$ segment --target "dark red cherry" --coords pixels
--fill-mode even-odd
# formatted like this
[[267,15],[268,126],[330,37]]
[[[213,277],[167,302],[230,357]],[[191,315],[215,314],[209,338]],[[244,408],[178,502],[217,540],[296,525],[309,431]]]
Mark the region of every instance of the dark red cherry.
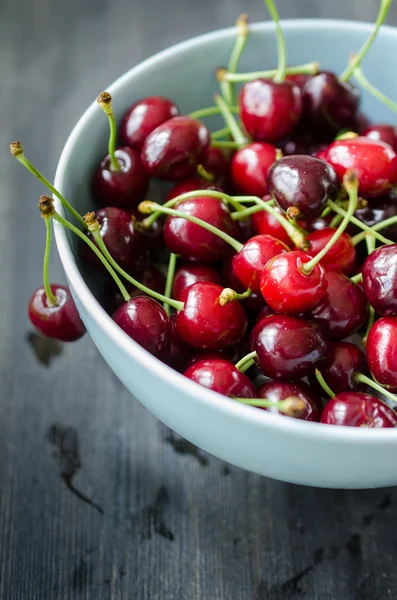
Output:
[[256,141],[273,142],[289,134],[298,122],[302,113],[302,99],[301,92],[298,86],[289,80],[282,83],[276,83],[270,80],[259,79],[245,83],[241,90],[239,99],[241,120],[248,134]]
[[111,206],[123,209],[131,209],[144,200],[148,189],[149,178],[143,166],[139,153],[131,148],[125,147],[116,149],[115,155],[121,168],[118,172],[111,169],[110,159],[109,155],[104,158],[98,166],[95,172],[93,182],[93,192],[95,200],[102,206]]
[[367,359],[368,365],[374,379],[392,392],[397,392],[397,317],[383,317],[376,321],[370,330],[367,338],[366,349]]
[[377,313],[383,316],[397,316],[397,244],[383,246],[377,249],[370,254],[365,261],[362,272],[363,276],[363,286],[366,297]]
[[256,320],[256,324],[258,323],[267,317],[274,314],[274,311],[268,306],[270,305],[265,304],[257,316]]
[[389,190],[389,188],[397,183],[397,155],[389,145],[379,141],[375,141],[367,137],[355,137],[357,138],[336,141],[328,147],[326,159],[332,166],[342,180],[347,170],[354,169],[357,174],[359,182],[359,193],[365,197],[376,197],[380,196]]
[[269,306],[276,312],[291,314],[299,314],[310,310],[323,298],[327,289],[327,279],[325,271],[321,265],[317,264],[310,273],[306,273],[302,267],[312,259],[307,253],[300,251],[295,251],[284,254],[280,254],[268,262],[261,272],[260,289],[263,297]]
[[[222,274],[223,282],[226,287],[229,287],[238,293],[244,293],[247,289],[237,276],[233,266],[233,257],[228,257],[222,264]],[[246,311],[250,312],[257,313],[265,307],[265,302],[260,294],[253,293],[247,298],[240,301]]]
[[[253,214],[252,217],[252,223],[255,234],[267,234],[272,236],[283,242],[288,246],[291,245],[291,240],[284,228],[272,214],[263,210]],[[298,221],[298,225],[305,229],[307,225],[307,223],[303,221]],[[273,209],[276,213],[283,214],[281,210],[276,205]],[[266,199],[270,199],[269,195]]]
[[222,279],[218,270],[206,264],[194,263],[181,265],[176,271],[174,278],[172,297],[177,300],[181,299],[184,290],[195,283],[205,281],[212,282],[222,286]]
[[54,339],[66,342],[70,342],[78,340],[84,335],[86,328],[81,320],[76,306],[69,289],[66,286],[58,284],[50,284],[51,290],[56,297],[58,302],[56,306],[49,306],[46,294],[43,287],[38,288],[33,294],[28,305],[28,314],[31,322],[38,331],[45,336]]
[[323,330],[313,322],[287,315],[272,315],[259,322],[252,331],[250,339],[251,349],[257,353],[256,361],[263,374],[273,379],[298,379],[310,374],[314,370],[316,363],[326,355],[328,344]]
[[300,213],[300,217],[307,219],[313,219],[320,216],[326,204],[328,199],[336,199],[340,190],[340,184],[333,168],[325,161],[312,156],[302,155],[283,157],[271,167],[268,173],[267,180],[269,191],[273,196],[280,208],[285,211],[290,207],[296,207]]
[[[366,373],[367,369],[365,354],[359,347],[349,342],[334,342],[329,345],[328,352],[326,358],[317,365],[325,381],[334,393],[338,393],[346,391],[366,391],[369,387],[365,384],[356,382],[354,378],[355,373]],[[310,383],[313,385],[314,376]]]
[[[165,277],[161,271],[154,265],[149,265],[139,276],[139,281],[144,285],[154,291],[163,294],[165,287]],[[107,311],[112,315],[125,301],[118,287],[112,278],[109,278],[106,282],[104,288],[105,304]],[[126,288],[131,297],[141,296],[145,296],[147,295],[128,282],[124,282]]]
[[[255,398],[262,398],[277,402],[284,400],[290,397],[296,397],[304,401],[305,405],[305,409],[297,418],[308,421],[315,422],[319,421],[322,408],[321,401],[310,389],[305,383],[301,382],[297,383],[293,382],[273,381],[260,386],[255,393]],[[283,415],[278,408],[272,407],[265,407],[264,410],[277,414]]]
[[162,361],[166,362],[170,356],[171,333],[171,320],[161,305],[150,297],[144,296],[138,296],[126,302],[116,310],[113,316],[113,320],[118,324],[121,329],[146,350]]
[[344,129],[351,129],[354,123],[359,104],[360,95],[358,89],[353,87],[350,83],[341,82],[335,74],[330,72],[322,72],[307,80],[302,91],[305,120],[318,135],[328,135],[331,133],[335,134]]
[[176,330],[175,321],[175,316],[170,316],[172,328],[170,352],[168,363],[173,369],[180,371],[184,371],[192,358],[197,354],[197,351],[191,346],[181,339]]
[[[355,269],[357,261],[357,256],[356,251],[350,236],[346,233],[342,233],[320,262],[326,271],[334,270],[335,271],[340,271],[347,275],[351,275]],[[325,229],[315,231],[309,234],[308,239],[311,245],[310,250],[310,255],[314,257],[324,248],[336,231],[334,228],[323,228]]]
[[376,125],[371,125],[363,131],[362,135],[376,141],[380,141],[386,143],[392,147],[395,152],[397,152],[397,128],[391,125],[387,124],[378,124]]
[[383,428],[396,427],[397,423],[397,414],[379,399],[371,395],[358,392],[341,392],[329,401],[322,412],[321,422],[327,424],[354,427]]
[[[200,163],[213,178],[212,181],[207,181],[206,183],[211,185],[212,187],[217,186],[224,188],[228,187],[229,178],[230,158],[223,149],[211,146],[205,149],[200,158],[201,162]],[[202,180],[203,184],[206,180]]]
[[344,275],[336,271],[327,272],[328,286],[326,293],[317,305],[310,311],[309,316],[315,320],[315,322],[322,326],[331,340],[339,340],[347,337],[358,330],[365,323],[367,316],[367,300],[364,293],[360,287]]
[[229,397],[253,398],[255,395],[254,387],[249,378],[243,373],[236,369],[234,365],[228,361],[220,358],[208,358],[196,362],[187,369],[184,373],[186,377],[207,388]]
[[148,248],[150,256],[153,260],[157,260],[165,248],[165,245],[163,233],[163,228],[164,222],[162,218],[159,218],[154,221],[150,227],[144,227],[140,225],[140,221],[144,220],[147,215],[142,214],[137,208],[131,211],[137,222],[135,224],[135,228],[139,234],[143,237]]
[[287,74],[285,78],[285,79],[294,83],[300,88],[302,89],[307,81],[313,76],[311,75],[305,74],[301,74],[297,73],[299,74]]
[[119,137],[122,144],[140,151],[144,142],[150,133],[160,125],[179,114],[179,109],[172,101],[164,97],[158,96],[151,96],[142,99],[132,105],[125,114],[121,122],[119,130]]
[[[223,258],[231,253],[231,247],[219,237],[200,226],[180,217],[168,216],[164,228],[164,236],[165,242],[170,251],[179,255],[184,260],[194,260],[206,262],[214,262]],[[196,217],[220,229],[236,239],[240,235],[236,222],[232,220],[229,210],[222,200],[208,196],[202,196],[182,201],[175,206],[177,210]]]
[[265,143],[254,142],[245,146],[234,154],[231,163],[231,175],[232,183],[236,193],[244,195],[252,195],[262,197],[268,193],[266,179],[267,173],[270,167],[276,160],[277,150],[275,146]]
[[[128,212],[115,207],[108,207],[95,211],[95,212],[101,228],[100,231],[102,238],[108,250],[116,262],[124,269],[135,273],[143,271],[149,263],[149,254],[146,240],[137,230],[134,220]],[[84,244],[84,255],[87,261],[93,266],[103,269],[103,265],[90,249]],[[88,234],[92,241],[91,234]]]
[[[374,199],[372,199],[365,207],[357,209],[354,216],[370,227],[386,219],[397,215],[397,200],[391,190],[389,195]],[[397,221],[396,223],[385,228],[380,232],[387,238],[397,242]],[[351,224],[349,227],[349,231],[353,235],[360,232],[362,230]]]
[[247,321],[244,309],[236,299],[225,306],[220,306],[219,297],[223,288],[215,283],[205,282],[199,282],[184,290],[181,299],[184,303],[184,307],[176,316],[176,330],[178,334],[185,342],[198,349],[205,349],[218,350],[237,343],[243,338],[247,325]]
[[258,235],[253,237],[245,243],[242,249],[233,257],[232,264],[235,273],[239,280],[246,288],[250,288],[254,293],[259,294],[261,293],[260,283],[262,270],[270,259],[281,254],[289,251],[289,247],[279,240],[268,235]]
[[352,130],[360,135],[364,135],[365,130],[366,130],[371,126],[371,122],[369,118],[364,113],[360,112],[356,114],[354,128],[353,126]]
[[165,122],[152,131],[146,139],[142,147],[141,158],[144,166],[149,174],[166,180],[174,181],[186,179],[195,175],[203,153],[210,144],[210,133],[206,126],[197,120],[186,116],[177,116]]

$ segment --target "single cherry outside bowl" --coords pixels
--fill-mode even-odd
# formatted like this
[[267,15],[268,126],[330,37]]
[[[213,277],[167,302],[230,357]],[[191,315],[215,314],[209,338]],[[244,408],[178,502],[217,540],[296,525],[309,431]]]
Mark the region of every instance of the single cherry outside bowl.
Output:
[[[111,319],[93,295],[98,289],[79,261],[74,242],[60,227],[56,226],[56,236],[60,256],[78,308],[89,333],[111,368],[131,392],[158,418],[187,439],[215,456],[253,472],[281,480],[320,487],[351,488],[383,487],[397,484],[397,431],[333,426],[287,418],[240,404],[197,385],[150,355],[125,334]],[[129,71],[108,88],[113,97],[116,117],[119,122],[129,106],[140,98],[154,93],[171,98],[185,114],[202,107],[211,106],[216,85],[213,73],[217,66],[227,64],[235,39],[235,27],[194,38],[164,51]],[[359,49],[374,25],[345,21],[319,20],[296,20],[283,22],[290,62],[295,65],[317,60],[324,69],[342,72],[351,52]],[[81,214],[93,209],[90,186],[93,169],[107,150],[108,125],[94,101],[75,127],[64,149],[57,170],[55,184]],[[397,28],[383,27],[376,42],[366,57],[364,69],[369,80],[392,98],[397,97],[397,79],[390,76],[390,56],[397,52]],[[273,23],[250,24],[250,38],[238,69],[242,72],[276,67],[277,51]],[[393,114],[385,107],[364,93],[362,108],[373,122],[393,122]],[[118,410],[116,398],[109,398],[114,410]],[[57,209],[63,214],[58,202]]]

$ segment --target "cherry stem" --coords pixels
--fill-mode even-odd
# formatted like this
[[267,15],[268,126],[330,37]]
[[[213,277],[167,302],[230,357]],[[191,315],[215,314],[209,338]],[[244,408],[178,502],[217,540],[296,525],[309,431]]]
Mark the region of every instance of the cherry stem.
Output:
[[20,142],[13,142],[10,146],[11,154],[32,174],[59,199],[64,208],[85,228],[85,224],[81,216],[60,193],[30,162],[25,156]]
[[234,140],[238,145],[238,147],[246,145],[248,141],[242,130],[238,124],[237,121],[230,110],[228,105],[225,101],[221,96],[217,94],[214,98],[216,103],[220,109],[226,124],[229,128],[231,134]]
[[378,100],[389,108],[394,112],[397,112],[397,104],[389,98],[381,91],[370,83],[363,73],[361,67],[356,67],[353,73],[356,80],[359,85]]
[[[173,253],[170,253],[167,275],[164,293],[164,297],[172,298],[172,291],[177,260],[177,255]],[[168,301],[163,303],[164,310],[166,311],[169,316],[170,313],[170,306]]]
[[43,215],[46,227],[46,240],[44,257],[43,266],[43,282],[46,295],[47,299],[47,305],[52,307],[57,306],[58,302],[56,295],[52,291],[48,276],[49,259],[50,255],[52,233],[51,229],[50,218]]
[[107,92],[103,92],[98,96],[97,101],[101,108],[105,113],[108,116],[110,131],[108,146],[108,152],[110,159],[110,169],[115,172],[120,171],[121,167],[115,155],[116,140],[117,134],[117,128],[112,106],[112,100],[111,95]]
[[332,228],[336,228],[341,222],[343,218],[342,215],[338,214],[336,214],[331,221],[329,227]]
[[365,238],[367,249],[368,254],[370,254],[375,250],[376,242],[375,236],[373,234],[365,233]]
[[[242,83],[255,80],[259,78],[270,79],[274,78],[277,75],[278,69],[274,69],[270,70],[266,70],[244,73],[231,73],[225,70],[219,75],[226,81],[237,83]],[[319,72],[319,62],[311,62],[300,66],[292,67],[287,67],[285,70],[285,74],[292,75],[303,74],[314,75]]]
[[373,43],[378,33],[379,29],[385,20],[393,0],[381,0],[379,11],[375,22],[375,26],[372,32],[366,40],[357,54],[353,58],[343,73],[339,77],[339,81],[345,82],[349,80],[354,71],[360,64],[365,55]]
[[391,400],[396,403],[397,401],[397,397],[382,386],[371,379],[365,375],[361,373],[354,373],[354,380],[358,383],[363,383],[371,387]]
[[344,129],[346,130],[342,130],[335,136],[334,140],[337,141],[353,139],[359,136],[358,135],[358,134],[352,131],[348,130]]
[[224,288],[219,297],[219,303],[221,306],[225,306],[234,300],[243,300],[250,297],[252,294],[252,290],[248,288],[245,292],[241,293],[241,294],[230,288]]
[[238,149],[240,148],[242,144],[235,141],[223,140],[213,140],[215,141],[211,141],[211,146],[213,147],[233,149]]
[[233,220],[241,220],[246,218],[254,214],[263,210],[262,206],[257,205],[246,208],[242,209],[244,210],[233,212],[231,216]]
[[[212,107],[208,107],[191,112],[188,116],[195,119],[200,119],[209,116],[217,115],[221,114],[221,110],[218,106],[214,106]],[[229,106],[231,112],[238,114],[239,112],[239,107],[235,106]]]
[[362,273],[361,272],[350,278],[352,282],[356,283],[356,284],[361,282],[363,279]]
[[[382,235],[377,232],[377,226],[378,226],[387,221],[386,225],[378,228],[381,229],[397,222],[397,217],[392,217],[375,225],[371,227],[368,226],[358,219],[353,216],[350,218],[350,222],[358,227],[364,231],[351,238],[353,245],[356,245],[365,239],[366,232],[373,235],[377,239],[384,244],[393,244],[394,242],[386,238]],[[346,211],[331,200],[328,200],[328,205],[330,209],[340,215],[344,216],[346,215]]]
[[[247,42],[249,33],[248,26],[248,18],[246,14],[241,14],[236,23],[237,33],[233,49],[229,59],[228,70],[231,73],[236,73],[241,56]],[[235,87],[232,82],[228,82],[223,88],[224,92],[224,97],[227,103],[231,106],[236,100]]]
[[373,325],[375,320],[375,309],[370,305],[369,304],[368,317],[366,329],[365,335],[364,335],[362,340],[362,344],[365,348],[369,332]]
[[220,139],[220,138],[227,137],[230,133],[230,131],[228,127],[224,127],[212,133],[211,134],[211,138],[212,142],[213,142]]
[[335,394],[328,385],[325,380],[321,372],[317,369],[315,369],[315,375],[318,382],[327,395],[331,397],[332,399],[335,395]]
[[253,351],[240,359],[235,365],[235,368],[241,372],[244,373],[255,363],[255,359],[257,355],[256,351]]
[[278,53],[278,65],[276,74],[274,78],[274,82],[280,83],[284,81],[286,72],[286,51],[285,40],[283,32],[280,23],[279,14],[277,10],[276,6],[273,0],[265,0],[266,5],[268,9],[270,15],[275,24],[276,30]]
[[197,173],[199,176],[201,178],[205,180],[210,182],[214,181],[214,176],[213,174],[208,172],[202,164],[199,164],[197,167]]
[[320,217],[320,218],[324,218],[328,216],[332,211],[332,208],[330,206],[326,206],[326,207],[323,211]]
[[[306,251],[310,248],[310,244],[306,237],[301,228],[298,229],[298,227],[281,214],[276,211],[269,203],[257,197],[252,197],[253,201],[258,205],[262,207],[262,209],[271,214],[279,223],[283,227],[290,238],[296,247],[301,250]],[[270,202],[274,203],[274,198]]]
[[252,398],[243,398],[233,397],[232,399],[246,405],[262,408],[275,408],[284,414],[291,417],[300,417],[306,408],[305,402],[300,398],[296,396],[291,396],[281,401],[273,401],[268,399],[258,398],[250,399]]

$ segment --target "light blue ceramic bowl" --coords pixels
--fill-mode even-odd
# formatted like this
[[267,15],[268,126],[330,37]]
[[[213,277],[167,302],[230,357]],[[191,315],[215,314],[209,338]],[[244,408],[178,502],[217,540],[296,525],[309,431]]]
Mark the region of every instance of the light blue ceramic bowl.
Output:
[[[82,275],[72,242],[62,229],[56,226],[56,237],[60,256],[82,318],[93,340],[111,368],[131,392],[158,418],[184,437],[205,450],[231,463],[257,473],[281,480],[315,486],[348,488],[377,487],[397,484],[397,431],[345,428],[302,422],[237,404],[188,380],[150,355],[119,329],[98,303]],[[226,64],[234,41],[235,29],[231,28],[198,37],[173,47],[136,66],[110,86],[118,119],[134,101],[144,96],[158,94],[171,97],[185,113],[212,104],[216,86],[213,69]],[[283,22],[290,65],[318,60],[323,68],[341,72],[351,52],[358,50],[371,29],[371,25],[357,22],[324,20],[297,20]],[[82,214],[91,208],[90,185],[93,168],[107,151],[107,122],[95,101],[84,114],[69,137],[58,166],[55,184]],[[384,27],[364,63],[366,73],[370,80],[393,98],[397,98],[397,80],[390,66],[390,57],[397,53],[397,29]],[[251,25],[251,35],[241,62],[240,71],[274,68],[277,61],[273,23]],[[364,95],[362,108],[375,121],[393,121],[393,115],[373,99]]]

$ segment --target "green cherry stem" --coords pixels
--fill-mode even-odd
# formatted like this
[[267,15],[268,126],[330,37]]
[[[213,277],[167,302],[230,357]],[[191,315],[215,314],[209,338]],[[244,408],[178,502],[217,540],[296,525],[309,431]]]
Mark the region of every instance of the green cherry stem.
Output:
[[[272,215],[279,223],[285,230],[287,234],[290,238],[296,247],[301,250],[306,251],[310,248],[310,244],[307,239],[303,231],[281,214],[276,211],[269,203],[257,197],[252,197],[253,201],[258,205],[264,210]],[[274,201],[272,198],[272,202],[274,205]]]
[[376,242],[375,236],[372,234],[367,233],[365,234],[365,238],[367,249],[368,255],[372,253],[375,250]]
[[354,77],[358,84],[364,89],[378,100],[389,108],[394,112],[397,112],[397,103],[393,101],[381,91],[377,88],[372,85],[365,76],[363,72],[361,67],[356,67],[353,72]]
[[381,0],[379,11],[375,23],[375,27],[364,43],[359,51],[353,58],[343,73],[339,77],[340,81],[345,82],[349,80],[354,71],[360,64],[369,49],[372,45],[378,33],[379,29],[385,20],[393,0]]
[[329,227],[332,228],[336,228],[341,222],[343,218],[342,215],[336,214],[331,221]]
[[237,122],[234,116],[230,110],[228,105],[225,101],[218,93],[215,97],[215,101],[217,105],[220,109],[226,125],[227,125],[234,140],[239,146],[243,146],[249,142]]
[[97,99],[98,104],[108,117],[109,122],[110,132],[108,146],[108,152],[110,159],[110,166],[111,170],[115,172],[120,171],[121,167],[115,155],[116,138],[117,134],[117,128],[112,106],[112,100],[111,95],[107,92],[102,92]]
[[204,166],[201,164],[200,163],[197,167],[197,172],[198,176],[205,180],[210,182],[214,181],[214,175],[206,170]]
[[49,281],[48,275],[51,244],[52,231],[51,228],[50,217],[45,214],[41,214],[44,219],[46,227],[46,240],[44,257],[43,266],[43,282],[46,295],[47,301],[48,306],[55,306],[58,304],[57,297],[53,293]]
[[325,380],[322,374],[319,370],[320,369],[315,369],[315,375],[318,382],[322,388],[326,393],[326,394],[332,398],[336,395],[335,394],[328,385]]
[[240,148],[242,144],[235,141],[223,140],[215,140],[211,142],[211,146],[219,148],[234,149],[238,149]]
[[[375,225],[371,227],[368,226],[358,219],[356,217],[352,216],[350,222],[355,225],[364,231],[351,238],[353,245],[356,245],[365,239],[366,232],[373,235],[375,238],[384,244],[393,244],[394,242],[386,238],[382,235],[378,233],[377,226],[381,226],[381,223],[386,223],[384,226],[378,227],[378,229],[381,229],[397,222],[397,217],[392,217]],[[331,209],[333,211],[340,215],[345,216],[347,212],[331,200],[328,200],[328,205]]]
[[256,205],[255,205],[248,208],[244,208],[243,210],[234,212],[231,214],[233,220],[241,220],[246,218],[254,214],[263,210],[262,206]]
[[227,137],[230,133],[230,131],[228,127],[224,127],[211,133],[211,138],[212,142],[219,140],[224,137]]
[[[230,73],[229,71],[223,70],[219,75],[223,80],[235,83],[243,83],[261,78],[270,79],[274,78],[277,74],[278,70],[276,68],[271,70],[267,70],[244,73]],[[285,70],[285,74],[291,75],[302,74],[314,75],[318,73],[319,69],[319,63],[315,62],[311,62],[304,65],[293,67],[287,67]]]
[[[241,14],[236,23],[237,33],[234,46],[228,64],[228,71],[231,73],[236,73],[241,56],[247,42],[249,33],[248,26],[248,18],[246,14]],[[232,82],[227,82],[223,89],[224,89],[226,102],[231,106],[236,100],[235,87]]]
[[280,23],[279,14],[274,1],[272,0],[265,0],[265,3],[268,9],[270,15],[275,24],[276,30],[277,41],[278,55],[278,65],[276,74],[274,78],[275,82],[279,83],[284,81],[286,72],[286,48],[284,36]]
[[[177,260],[177,255],[173,253],[170,253],[166,281],[164,293],[164,297],[171,298],[172,296],[172,291]],[[170,306],[168,300],[163,303],[164,310],[170,315]]]
[[12,155],[32,174],[59,199],[64,208],[85,228],[85,224],[81,216],[60,193],[29,161],[24,154],[22,145],[17,141],[10,144],[10,150]]
[[362,273],[361,272],[350,278],[351,280],[352,281],[357,284],[358,283],[360,283],[363,279]]
[[244,373],[245,372],[255,363],[255,359],[257,355],[256,351],[253,351],[240,359],[235,365],[235,368]]
[[382,386],[363,374],[361,373],[355,373],[354,378],[357,383],[363,383],[371,387],[391,400],[396,403],[397,401],[397,396],[393,394],[387,390]]
[[[211,106],[213,107],[208,107],[196,110],[197,111],[190,112],[188,116],[195,119],[200,119],[208,116],[212,116],[221,114],[221,109],[217,106]],[[230,109],[232,113],[238,114],[239,112],[239,107],[235,106],[229,106]]]
[[275,408],[287,416],[294,417],[300,417],[306,408],[305,402],[300,398],[296,396],[291,396],[283,400],[276,402],[268,399],[258,398],[250,399],[252,398],[243,398],[233,397],[234,400],[243,404],[260,408]]
[[374,308],[370,305],[369,305],[367,322],[366,331],[362,339],[362,344],[365,348],[369,332],[373,325],[375,320],[375,312]]

